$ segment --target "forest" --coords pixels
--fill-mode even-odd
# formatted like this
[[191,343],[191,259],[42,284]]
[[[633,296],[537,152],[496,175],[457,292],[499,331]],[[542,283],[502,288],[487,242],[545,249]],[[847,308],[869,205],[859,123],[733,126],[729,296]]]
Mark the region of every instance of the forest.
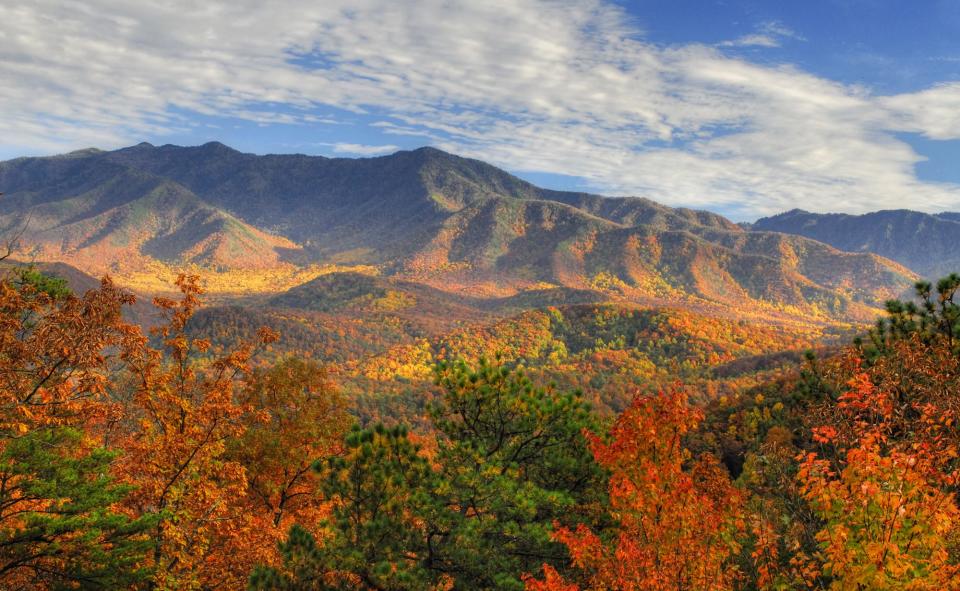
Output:
[[[0,585],[5,589],[503,590],[568,591],[960,589],[960,397],[960,306],[955,301],[960,275],[917,285],[914,300],[891,300],[873,328],[839,346],[777,361],[780,369],[712,391],[705,376],[666,362],[680,350],[692,350],[703,363],[717,364],[725,353],[710,345],[710,333],[735,329],[696,316],[590,309],[586,320],[554,311],[529,313],[513,325],[535,343],[510,352],[483,335],[450,337],[442,355],[429,354],[431,389],[418,407],[401,402],[379,415],[358,415],[356,401],[324,359],[283,346],[284,335],[266,326],[249,338],[203,338],[190,329],[204,298],[199,276],[181,275],[176,282],[180,296],[154,298],[163,321],[147,331],[123,318],[134,297],[107,278],[86,293],[72,293],[65,282],[28,267],[12,267],[0,282]],[[631,372],[663,375],[650,383],[615,374],[635,349],[646,354]],[[600,406],[590,388],[602,383],[619,391],[618,401]],[[573,360],[545,371],[523,357],[551,357]],[[702,338],[677,340],[661,331],[673,322]],[[777,336],[753,333],[727,338],[743,345]],[[349,387],[377,388],[375,370]],[[536,326],[549,337],[539,346]]]

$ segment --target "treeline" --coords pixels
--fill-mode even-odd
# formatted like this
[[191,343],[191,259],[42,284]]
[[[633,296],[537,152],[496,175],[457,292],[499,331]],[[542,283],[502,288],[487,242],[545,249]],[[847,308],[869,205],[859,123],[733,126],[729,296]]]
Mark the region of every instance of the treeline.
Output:
[[512,363],[443,361],[433,367],[435,391],[415,432],[403,424],[354,426],[345,400],[322,365],[302,357],[266,355],[279,337],[267,328],[249,342],[211,344],[186,330],[203,294],[196,277],[180,277],[181,298],[155,300],[165,320],[148,335],[121,319],[132,298],[109,281],[79,297],[60,282],[23,270],[0,281],[0,587],[14,589],[473,590],[560,590],[960,589],[960,511],[957,494],[960,460],[960,366],[960,311],[954,301],[960,276],[918,286],[918,303],[890,302],[887,317],[864,339],[828,359],[808,358],[805,367],[789,377],[702,405],[691,404],[688,390],[679,386],[655,394],[635,392],[631,404],[612,421],[596,415],[580,393],[538,383]]

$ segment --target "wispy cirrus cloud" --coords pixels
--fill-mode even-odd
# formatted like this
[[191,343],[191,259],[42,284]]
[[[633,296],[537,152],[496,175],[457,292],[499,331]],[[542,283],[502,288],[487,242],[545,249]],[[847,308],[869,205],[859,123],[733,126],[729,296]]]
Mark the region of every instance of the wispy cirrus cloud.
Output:
[[[385,0],[148,2],[39,0],[0,6],[0,141],[9,149],[51,151],[90,145],[111,147],[191,127],[191,114],[223,116],[263,123],[302,125],[329,118],[326,107],[365,116],[382,133],[423,138],[424,142],[511,168],[579,176],[605,192],[642,195],[671,204],[720,208],[746,218],[798,206],[814,210],[864,211],[904,205],[929,210],[960,208],[960,186],[923,182],[913,173],[920,156],[896,135],[905,131],[936,139],[960,139],[960,84],[943,84],[919,92],[886,96],[812,75],[792,66],[750,62],[733,48],[749,45],[769,47],[800,36],[779,23],[766,23],[747,37],[722,48],[698,44],[664,47],[647,42],[621,9],[601,0],[393,1]],[[387,147],[353,143],[348,126],[340,126],[338,153],[378,154]]]
[[759,47],[774,48],[779,47],[787,40],[805,41],[805,38],[781,23],[774,21],[768,21],[762,23],[757,27],[755,32],[730,40],[719,43],[719,47]]
[[758,33],[755,33],[742,36],[733,40],[724,41],[719,44],[722,47],[762,47],[775,48],[781,45],[780,40],[772,36]]
[[334,143],[331,146],[334,153],[343,154],[352,154],[365,156],[380,155],[391,153],[399,150],[399,146],[393,145],[368,145],[349,143]]

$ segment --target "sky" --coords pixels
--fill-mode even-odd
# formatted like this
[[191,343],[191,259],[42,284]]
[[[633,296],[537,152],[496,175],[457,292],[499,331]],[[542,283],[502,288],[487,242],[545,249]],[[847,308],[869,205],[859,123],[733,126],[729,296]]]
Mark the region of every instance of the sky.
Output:
[[743,221],[795,208],[855,213],[896,208],[960,212],[960,0],[641,0],[633,2],[604,0],[166,0],[0,0],[0,159],[60,153],[88,147],[112,149],[137,143],[196,145],[215,140],[252,153],[302,153],[338,157],[370,157],[427,145],[490,162],[545,187],[647,197],[670,205],[709,209]]

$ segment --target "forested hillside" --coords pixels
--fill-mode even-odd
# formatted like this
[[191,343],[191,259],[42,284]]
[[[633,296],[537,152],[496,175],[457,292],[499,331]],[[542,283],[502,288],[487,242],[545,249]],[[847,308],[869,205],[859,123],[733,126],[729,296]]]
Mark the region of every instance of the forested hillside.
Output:
[[[211,341],[196,336],[204,294],[197,277],[179,277],[179,297],[154,300],[160,321],[147,335],[122,317],[135,298],[108,280],[80,295],[64,281],[30,268],[13,266],[0,283],[3,393],[0,474],[0,586],[7,588],[490,590],[713,589],[957,589],[960,516],[956,495],[959,435],[956,413],[960,312],[954,299],[960,276],[917,285],[917,300],[887,303],[887,316],[860,337],[806,356],[762,355],[777,340],[780,350],[809,346],[808,334],[677,311],[589,303],[527,311],[482,327],[462,326],[418,347],[381,343],[382,353],[338,363],[323,355],[309,355],[267,326],[246,338],[226,331]],[[320,314],[396,309],[392,287],[362,276],[334,278],[305,290],[337,288],[340,297],[321,302],[294,292],[284,303]],[[388,383],[406,384],[407,392],[379,389]]]
[[368,159],[249,155],[216,143],[192,148],[140,145],[112,152],[91,151],[0,163],[0,229],[11,244],[0,284],[4,413],[0,465],[0,588],[478,590],[599,590],[951,589],[958,575],[954,397],[958,319],[955,276],[909,293],[915,273],[875,254],[845,252],[803,236],[744,229],[717,214],[663,206],[648,200],[543,190],[484,163],[428,148]]

